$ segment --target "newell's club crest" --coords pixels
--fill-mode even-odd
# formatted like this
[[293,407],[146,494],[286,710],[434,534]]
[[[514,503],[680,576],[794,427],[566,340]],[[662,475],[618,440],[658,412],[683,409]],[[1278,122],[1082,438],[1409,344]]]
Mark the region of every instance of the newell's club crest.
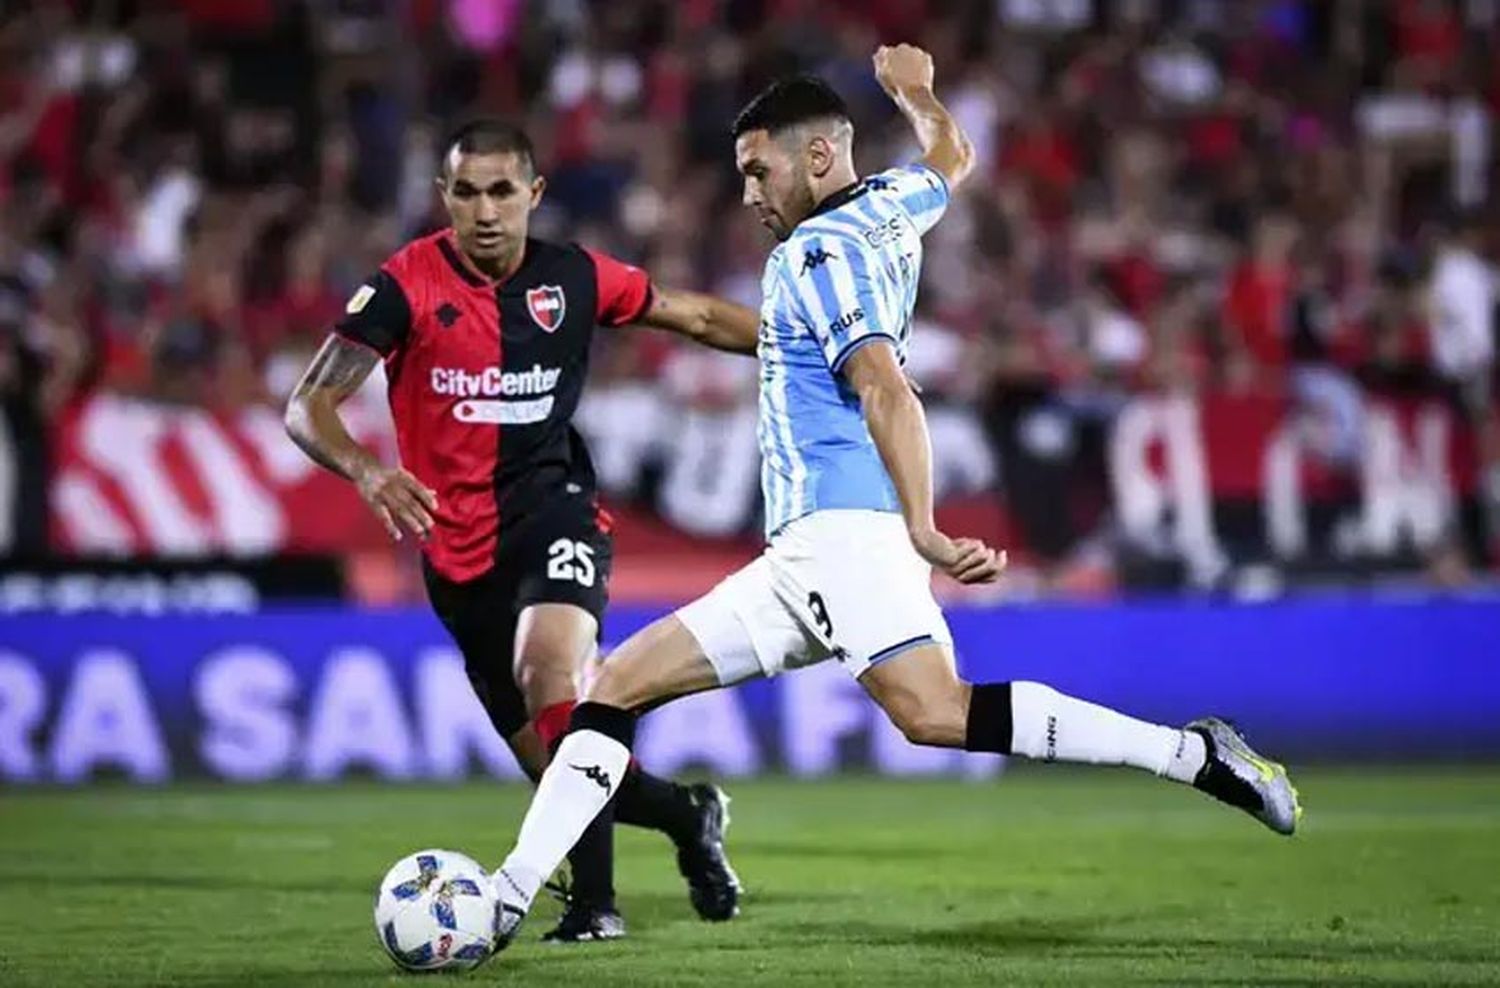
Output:
[[545,332],[553,333],[561,327],[565,314],[565,296],[561,287],[554,285],[544,285],[527,291],[526,298],[528,309],[533,319]]

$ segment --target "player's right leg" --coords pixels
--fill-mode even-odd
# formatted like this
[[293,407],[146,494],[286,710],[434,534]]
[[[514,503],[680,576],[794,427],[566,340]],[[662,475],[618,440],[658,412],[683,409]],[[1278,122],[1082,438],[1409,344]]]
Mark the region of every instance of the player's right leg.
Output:
[[637,712],[679,696],[717,686],[713,671],[695,641],[674,615],[645,628],[616,650],[594,681],[587,698],[573,709],[569,732],[563,737],[541,779],[513,849],[493,878],[500,905],[498,920],[501,950],[513,938],[540,888],[619,791],[631,761]]
[[[607,602],[614,546],[593,497],[585,491],[563,491],[503,533],[502,553],[508,553],[514,588],[511,602],[520,615],[515,638],[515,678],[527,700],[537,732],[550,755],[564,735],[571,720],[578,676],[596,655],[599,629]],[[705,920],[727,920],[735,914],[738,890],[721,854],[708,853],[722,838],[727,798],[716,786],[681,784],[653,775],[632,759],[612,803],[602,812],[570,855],[574,880],[570,906],[553,940],[571,940],[602,925],[608,931],[624,931],[613,910],[612,837],[594,837],[613,820],[661,832],[672,841],[696,911]],[[559,566],[559,549],[572,547],[573,565]]]
[[[543,752],[535,778],[539,779],[558,740],[559,720],[564,722],[576,699],[574,672],[593,649],[599,623],[589,611],[572,603],[543,602],[524,607],[515,623],[513,639],[513,680],[529,719],[528,730],[535,734]],[[562,894],[566,907],[558,926],[543,936],[549,942],[573,943],[618,939],[627,931],[615,901],[613,823],[607,813],[594,822],[570,853],[571,881]],[[507,612],[518,606],[515,592],[494,604]]]
[[[542,779],[515,846],[493,878],[500,905],[498,923],[503,946],[513,938],[543,880],[615,794],[630,762],[637,714],[673,699],[777,671],[783,662],[807,657],[807,641],[772,591],[769,568],[764,557],[724,581],[707,596],[631,637],[610,656],[589,688],[586,698],[573,712],[570,728]],[[719,858],[737,896],[740,884],[723,860],[721,844],[706,850]]]
[[[614,901],[611,821],[626,823],[661,832],[671,840],[693,904],[701,918],[716,921],[731,919],[737,910],[738,889],[721,849],[728,796],[711,784],[683,785],[651,774],[632,759],[613,802],[593,822],[569,855],[573,877],[567,909],[558,927],[544,938],[557,942],[616,938],[625,932]],[[574,672],[595,654],[599,623],[583,601],[531,603],[522,610],[515,638],[515,680],[525,695],[539,741],[546,746],[546,763],[563,738],[575,706]],[[548,596],[562,596],[555,589]]]
[[[682,625],[680,617],[670,617],[651,626],[618,650],[603,664],[586,691],[587,703],[638,712],[680,696],[716,687],[725,681],[703,652],[697,638]],[[701,919],[724,922],[738,915],[741,885],[725,853],[724,839],[729,823],[729,796],[710,782],[675,787],[691,801],[690,830],[672,833],[679,871],[688,884],[690,900]],[[627,769],[614,804],[616,821],[650,826],[641,808],[649,802],[647,787],[664,785],[642,771]]]
[[[504,571],[496,569],[465,583],[452,582],[427,569],[426,585],[433,608],[463,654],[467,678],[497,733],[504,739],[529,777],[539,781],[548,763],[553,736],[544,713],[574,702],[575,688],[572,672],[585,649],[592,649],[598,623],[589,613],[568,605],[542,605],[517,618],[516,566]],[[552,936],[570,942],[611,939],[624,935],[624,924],[615,906],[613,882],[613,821],[605,816],[581,835],[570,857],[572,876],[566,920]]]

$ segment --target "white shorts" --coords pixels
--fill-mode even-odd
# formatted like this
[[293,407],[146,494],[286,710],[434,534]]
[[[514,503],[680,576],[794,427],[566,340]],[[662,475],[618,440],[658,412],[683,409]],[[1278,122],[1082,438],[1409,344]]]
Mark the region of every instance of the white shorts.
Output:
[[927,643],[952,644],[951,633],[930,589],[931,568],[912,548],[902,517],[896,514],[864,510],[826,510],[807,515],[786,526],[757,560],[726,578],[708,593],[675,614],[699,643],[724,686],[805,666],[834,656],[857,679],[875,664]]

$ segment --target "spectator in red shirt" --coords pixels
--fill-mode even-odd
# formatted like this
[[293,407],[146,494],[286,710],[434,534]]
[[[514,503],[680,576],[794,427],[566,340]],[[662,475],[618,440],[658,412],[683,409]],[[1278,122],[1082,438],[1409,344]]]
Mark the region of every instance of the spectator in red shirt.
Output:
[[1039,107],[1032,107],[1023,114],[1004,143],[999,162],[1000,173],[1017,175],[1026,183],[1038,217],[1050,225],[1070,217],[1074,189],[1080,177],[1081,165],[1078,146],[1055,115]]
[[271,256],[261,262],[268,268],[267,281],[258,298],[251,300],[246,307],[245,324],[247,342],[258,359],[263,359],[278,349],[289,346],[311,348],[321,340],[326,330],[341,310],[344,299],[329,284],[326,271],[326,233],[317,223],[309,223],[296,232],[283,245],[277,242]]
[[1287,319],[1293,284],[1290,254],[1296,234],[1291,218],[1280,213],[1263,218],[1255,228],[1251,252],[1236,265],[1230,275],[1223,310],[1227,342],[1232,351],[1241,351],[1254,360],[1259,371],[1280,372],[1287,360]]

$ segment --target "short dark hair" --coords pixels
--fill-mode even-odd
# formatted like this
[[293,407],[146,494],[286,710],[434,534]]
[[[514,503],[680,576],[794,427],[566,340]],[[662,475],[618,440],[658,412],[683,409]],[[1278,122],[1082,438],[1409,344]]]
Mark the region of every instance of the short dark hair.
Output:
[[463,154],[488,154],[511,153],[519,156],[530,173],[535,173],[534,147],[528,134],[520,126],[498,118],[478,118],[465,123],[452,132],[442,146],[443,168],[446,172],[448,157],[455,148]]
[[779,80],[771,84],[750,101],[735,119],[731,135],[736,138],[748,132],[765,129],[774,137],[788,128],[813,120],[831,118],[851,122],[847,106],[838,93],[823,80],[813,76],[802,75]]

